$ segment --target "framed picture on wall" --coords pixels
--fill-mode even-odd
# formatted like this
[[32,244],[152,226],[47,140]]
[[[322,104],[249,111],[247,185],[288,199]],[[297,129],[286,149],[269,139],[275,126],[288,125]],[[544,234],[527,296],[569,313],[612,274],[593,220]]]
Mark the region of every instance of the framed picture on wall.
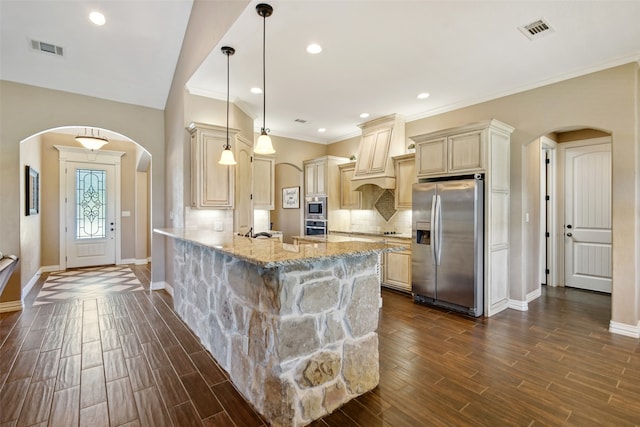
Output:
[[300,189],[299,185],[298,187],[282,187],[282,209],[300,209],[300,197],[299,195]]
[[33,215],[37,215],[39,212],[39,173],[33,168],[26,164],[25,169],[25,202],[26,200],[25,213],[26,216]]

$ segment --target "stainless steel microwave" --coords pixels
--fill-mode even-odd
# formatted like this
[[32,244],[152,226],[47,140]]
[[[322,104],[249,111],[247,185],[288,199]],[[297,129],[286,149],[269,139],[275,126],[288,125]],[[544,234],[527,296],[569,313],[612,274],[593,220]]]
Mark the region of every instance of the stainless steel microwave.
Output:
[[327,198],[324,196],[318,196],[314,197],[307,197],[305,200],[305,219],[327,219],[327,213],[326,208]]

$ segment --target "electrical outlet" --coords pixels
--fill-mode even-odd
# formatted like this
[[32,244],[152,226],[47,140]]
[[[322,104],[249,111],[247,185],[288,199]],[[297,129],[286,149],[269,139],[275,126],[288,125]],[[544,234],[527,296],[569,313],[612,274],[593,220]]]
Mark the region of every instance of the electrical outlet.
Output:
[[217,231],[222,231],[224,230],[224,226],[222,221],[215,221],[214,224],[214,230]]

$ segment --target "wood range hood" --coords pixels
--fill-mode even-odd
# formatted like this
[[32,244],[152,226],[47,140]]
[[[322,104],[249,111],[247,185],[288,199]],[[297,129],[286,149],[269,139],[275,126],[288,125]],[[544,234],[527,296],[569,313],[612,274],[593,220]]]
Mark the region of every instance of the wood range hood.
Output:
[[357,125],[362,129],[362,137],[356,161],[355,169],[351,184],[351,191],[362,191],[369,185],[374,185],[386,189],[394,190],[396,186],[396,180],[394,166],[392,157],[405,153],[405,147],[406,143],[404,118],[397,114],[392,114]]

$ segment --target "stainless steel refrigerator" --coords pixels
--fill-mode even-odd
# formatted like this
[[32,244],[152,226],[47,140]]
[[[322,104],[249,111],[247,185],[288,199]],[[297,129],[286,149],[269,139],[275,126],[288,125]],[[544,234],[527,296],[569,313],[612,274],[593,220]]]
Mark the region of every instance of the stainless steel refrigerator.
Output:
[[483,285],[484,183],[482,174],[461,177],[432,179],[413,184],[412,215],[412,283],[415,302],[436,305],[477,317],[483,314]]

